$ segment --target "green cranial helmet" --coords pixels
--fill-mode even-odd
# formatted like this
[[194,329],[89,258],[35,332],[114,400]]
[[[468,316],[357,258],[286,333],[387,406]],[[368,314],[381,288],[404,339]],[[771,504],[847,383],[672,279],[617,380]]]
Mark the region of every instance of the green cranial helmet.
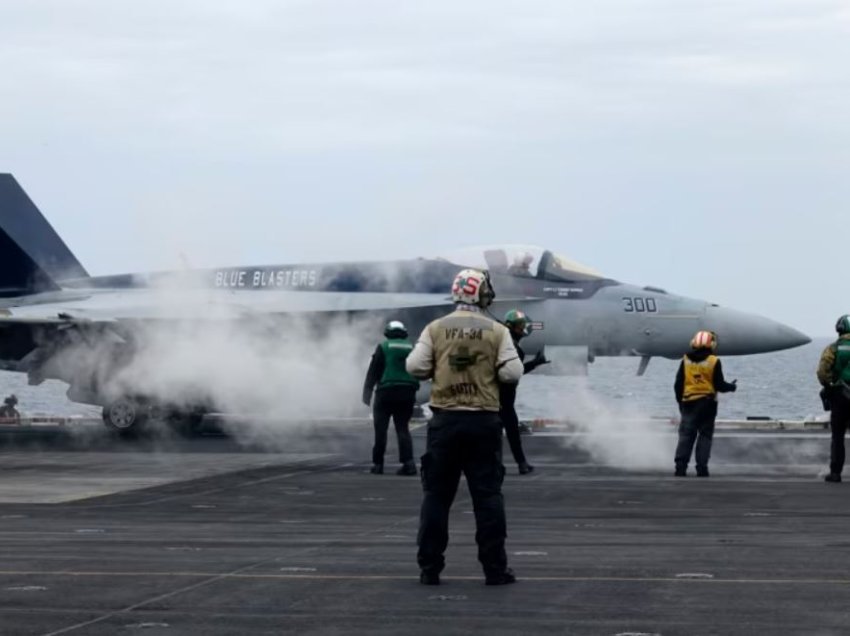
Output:
[[512,309],[505,314],[504,323],[512,330],[520,330],[523,336],[528,336],[531,332],[531,320],[527,314],[520,310],[516,309]]
[[850,315],[845,314],[840,317],[837,321],[835,327],[838,334],[842,335],[846,334],[850,334]]

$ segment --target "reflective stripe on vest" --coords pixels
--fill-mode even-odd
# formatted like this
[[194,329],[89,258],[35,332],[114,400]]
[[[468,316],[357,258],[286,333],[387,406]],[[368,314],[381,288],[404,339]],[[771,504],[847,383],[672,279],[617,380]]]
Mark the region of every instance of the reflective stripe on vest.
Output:
[[684,378],[683,401],[691,401],[706,397],[712,397],[716,396],[716,389],[714,385],[714,373],[718,359],[716,356],[712,355],[702,361],[696,362],[685,356],[683,361],[684,367]]

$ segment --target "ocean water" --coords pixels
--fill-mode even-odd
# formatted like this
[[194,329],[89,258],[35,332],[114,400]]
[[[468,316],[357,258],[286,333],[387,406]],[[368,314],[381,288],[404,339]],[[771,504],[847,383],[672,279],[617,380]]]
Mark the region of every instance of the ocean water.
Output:
[[[635,358],[598,358],[590,367],[587,378],[565,378],[524,376],[518,394],[518,410],[527,417],[554,417],[566,415],[571,411],[571,400],[596,403],[619,416],[677,417],[678,411],[672,387],[680,361],[653,358],[643,377],[636,376],[639,360]],[[825,416],[818,393],[820,389],[815,373],[821,353],[832,340],[828,338],[820,338],[805,346],[774,353],[736,357],[721,357],[724,375],[727,381],[737,379],[738,391],[720,395],[719,419],[733,419],[761,416],[777,419],[821,419]]]
[[[572,416],[577,405],[581,406],[580,412],[586,412],[589,405],[604,417],[674,417],[678,414],[673,393],[673,384],[679,362],[653,358],[645,375],[639,378],[636,374],[639,360],[635,358],[599,358],[589,368],[588,377],[553,377],[529,375],[522,380],[518,395],[517,408],[522,418],[559,418]],[[825,417],[818,395],[819,387],[814,374],[822,349],[832,341],[823,337],[803,347],[781,352],[751,356],[722,358],[726,380],[738,379],[738,392],[721,396],[719,418],[739,419],[751,416],[764,416],[780,419],[812,419]],[[98,408],[72,403],[65,397],[66,385],[51,380],[37,387],[28,387],[25,375],[0,371],[0,397],[14,392],[20,399],[19,409],[23,414],[72,415],[100,416]]]

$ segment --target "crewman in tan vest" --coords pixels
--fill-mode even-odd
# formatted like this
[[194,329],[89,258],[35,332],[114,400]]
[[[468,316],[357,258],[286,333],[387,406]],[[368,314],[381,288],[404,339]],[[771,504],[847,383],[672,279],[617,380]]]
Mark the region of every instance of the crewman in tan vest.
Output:
[[675,455],[675,476],[680,477],[686,476],[687,467],[696,441],[695,463],[697,477],[709,477],[708,467],[717,412],[717,393],[722,392],[734,392],[737,388],[736,380],[728,384],[724,378],[720,360],[714,353],[717,347],[717,338],[713,331],[699,331],[691,341],[691,352],[684,356],[676,377],[674,388],[681,415],[681,422],[679,428],[679,439]]
[[421,470],[424,495],[420,517],[418,560],[421,584],[438,585],[445,564],[444,553],[448,543],[448,524],[450,508],[456,493],[461,473],[465,475],[473,502],[477,531],[478,557],[483,567],[486,585],[501,585],[515,582],[515,576],[508,566],[505,548],[506,524],[503,497],[501,491],[505,470],[502,464],[499,382],[518,382],[523,373],[523,366],[506,327],[480,312],[492,303],[495,294],[487,274],[476,270],[462,270],[455,278],[451,291],[457,309],[447,316],[432,322],[423,331],[413,351],[406,360],[406,370],[419,379],[432,379],[431,406],[434,415],[428,426],[426,454],[422,456]]

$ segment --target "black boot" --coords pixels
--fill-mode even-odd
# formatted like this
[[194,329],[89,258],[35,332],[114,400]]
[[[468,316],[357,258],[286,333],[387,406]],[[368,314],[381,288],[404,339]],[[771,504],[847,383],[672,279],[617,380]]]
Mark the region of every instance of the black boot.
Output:
[[506,568],[503,572],[492,574],[487,574],[485,580],[485,585],[491,586],[511,584],[516,582],[516,578],[513,572],[510,568]]
[[381,464],[373,464],[373,465],[370,470],[371,475],[372,474],[383,474],[383,465]]
[[397,475],[410,476],[414,476],[418,474],[416,467],[414,462],[405,462],[396,472]]
[[424,585],[440,585],[440,578],[438,573],[430,571],[422,570],[420,574],[420,583]]
[[825,476],[824,481],[826,482],[839,483],[843,480],[841,480],[841,475],[839,474],[833,473],[829,473],[829,474]]

